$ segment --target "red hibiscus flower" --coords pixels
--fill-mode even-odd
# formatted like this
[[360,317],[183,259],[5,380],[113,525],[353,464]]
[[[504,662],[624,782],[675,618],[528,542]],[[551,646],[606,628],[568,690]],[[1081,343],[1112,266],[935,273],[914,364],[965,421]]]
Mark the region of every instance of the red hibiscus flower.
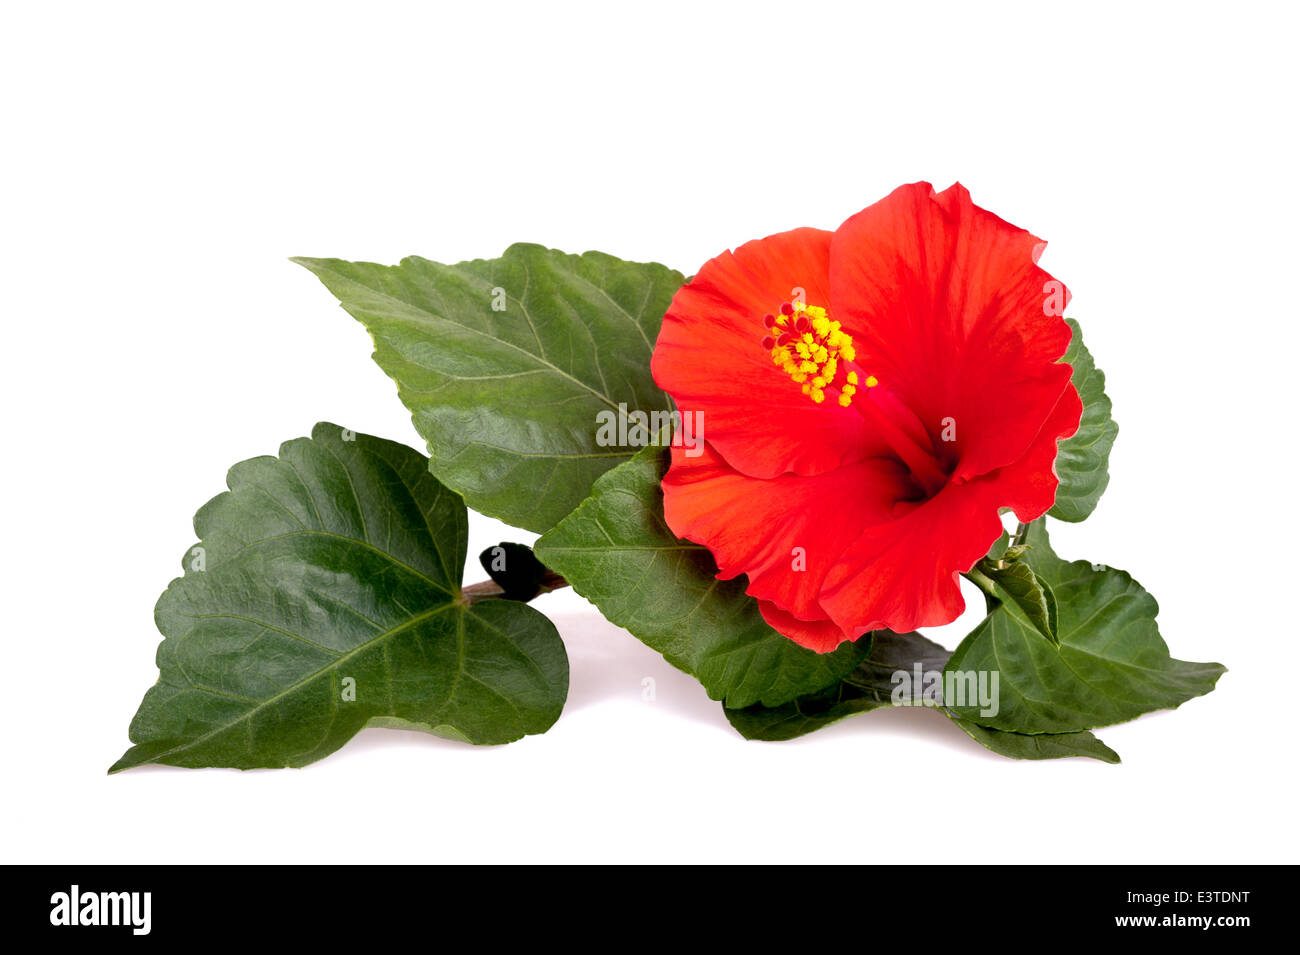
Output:
[[975,205],[959,183],[938,194],[927,182],[901,187],[831,231],[803,228],[746,243],[709,261],[676,295],[662,325],[652,363],[655,379],[695,421],[704,441],[696,451],[676,447],[663,485],[666,521],[677,535],[708,547],[724,580],[744,573],[766,619],[776,630],[821,653],[875,628],[903,631],[949,623],[965,609],[957,579],[991,548],[1002,529],[999,510],[1008,507],[1027,522],[1052,507],[1058,482],[1054,470],[1058,441],[1075,433],[1083,410],[1062,357],[1072,334],[1060,314],[1068,297],[1063,286],[1035,264],[1041,241]]

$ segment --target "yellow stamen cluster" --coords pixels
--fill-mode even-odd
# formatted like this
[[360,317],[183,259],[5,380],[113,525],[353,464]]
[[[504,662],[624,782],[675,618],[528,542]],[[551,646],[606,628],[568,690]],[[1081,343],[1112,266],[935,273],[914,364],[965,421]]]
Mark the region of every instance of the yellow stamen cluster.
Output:
[[[802,385],[802,392],[819,405],[826,399],[825,390],[836,382],[841,363],[853,362],[856,356],[851,335],[843,331],[839,322],[830,319],[825,308],[796,302],[782,307],[781,314],[767,317],[772,337],[764,342],[765,347],[770,341],[770,352],[773,362],[795,382]],[[840,379],[838,403],[844,407],[849,406],[859,384],[856,372],[848,371]],[[877,382],[870,376],[864,386],[873,387]]]

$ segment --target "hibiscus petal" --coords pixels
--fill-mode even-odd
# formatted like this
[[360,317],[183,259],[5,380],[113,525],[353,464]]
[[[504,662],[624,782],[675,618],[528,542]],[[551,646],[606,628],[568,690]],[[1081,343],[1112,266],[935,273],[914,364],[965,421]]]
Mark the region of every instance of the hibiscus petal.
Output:
[[771,602],[759,600],[759,611],[769,625],[783,635],[803,646],[820,653],[829,653],[847,640],[857,640],[867,629],[862,628],[851,634],[845,634],[837,624],[827,619],[813,620],[802,620],[784,611]]
[[995,485],[999,507],[1010,507],[1021,522],[1027,523],[1040,517],[1053,506],[1059,482],[1055,469],[1055,462],[1059,449],[1059,442],[1077,432],[1083,409],[1082,402],[1074,386],[1070,385],[1061,396],[1048,419],[1021,460],[978,479],[977,483]]
[[798,286],[804,288],[806,303],[823,305],[829,300],[828,277],[831,232],[803,228],[752,241],[707,262],[689,284],[678,291],[664,318],[651,363],[656,383],[672,395],[680,410],[701,413],[700,431],[734,468],[753,477],[770,478],[787,471],[813,476],[882,451],[884,446],[857,412],[832,402],[817,405],[775,364],[760,342],[767,333],[762,316],[776,312]]
[[986,554],[1003,529],[998,514],[1000,507],[1011,507],[1022,522],[1034,520],[1052,507],[1058,482],[1053,466],[1060,440],[1076,431],[1083,407],[1074,386],[1067,387],[1021,460],[964,484],[950,483],[943,491],[899,519],[868,528],[845,549],[843,559],[827,572],[820,604],[824,612],[843,630],[887,628],[900,632],[950,623],[965,609],[957,578]]
[[845,552],[843,559],[828,572],[819,605],[842,630],[887,628],[900,632],[949,623],[964,611],[957,576],[985,555],[1002,530],[997,507],[987,485],[978,483],[951,485],[900,519],[866,528]]
[[846,221],[833,236],[830,268],[831,308],[855,339],[858,363],[895,391],[937,436],[948,429],[954,478],[965,481],[1020,459],[1069,383],[1070,366],[1056,363],[1070,342],[1070,330],[1061,315],[1069,293],[1034,261],[1046,243],[973,204],[965,188],[957,184],[937,195],[927,182],[904,186]]
[[827,572],[839,561],[845,549],[868,525],[888,520],[898,500],[915,492],[905,469],[897,462],[873,457],[808,478],[787,474],[770,479],[753,478],[736,470],[706,441],[699,456],[690,458],[682,448],[672,449],[672,464],[663,481],[665,519],[675,535],[706,545],[717,562],[721,580],[748,573],[748,594],[775,603],[788,612],[806,620],[826,617],[818,601]]

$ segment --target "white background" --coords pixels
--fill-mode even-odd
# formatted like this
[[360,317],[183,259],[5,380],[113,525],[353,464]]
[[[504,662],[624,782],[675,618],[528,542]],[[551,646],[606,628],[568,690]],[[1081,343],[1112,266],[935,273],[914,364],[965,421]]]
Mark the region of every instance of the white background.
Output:
[[[407,6],[323,4],[6,4],[0,40],[4,441],[3,860],[53,862],[234,861],[856,861],[876,863],[1296,861],[1295,733],[1296,193],[1294,8],[1237,3],[1218,8],[1092,3],[1053,13],[1046,6],[780,5]],[[567,712],[547,735],[479,750],[400,731],[368,730],[336,755],[303,771],[137,770],[108,778],[141,694],[155,680],[153,606],[192,541],[191,514],[222,487],[226,468],[328,420],[423,447],[363,331],[291,254],[393,262],[412,252],[443,262],[496,255],[517,239],[667,263],[688,273],[725,247],[800,224],[831,228],[901,182],[965,183],[978,203],[1052,242],[1041,264],[1068,284],[1121,423],[1108,494],[1086,525],[1055,526],[1058,551],[1129,569],[1161,600],[1161,627],[1176,656],[1229,666],[1215,694],[1101,733],[1125,761],[1013,762],[989,755],[933,711],[876,712],[791,744],[743,742],[697,685],[568,593],[535,604],[556,616],[573,661]],[[478,519],[470,550],[527,535]],[[970,616],[937,636],[954,647]],[[642,701],[642,677],[657,679],[657,700]]]

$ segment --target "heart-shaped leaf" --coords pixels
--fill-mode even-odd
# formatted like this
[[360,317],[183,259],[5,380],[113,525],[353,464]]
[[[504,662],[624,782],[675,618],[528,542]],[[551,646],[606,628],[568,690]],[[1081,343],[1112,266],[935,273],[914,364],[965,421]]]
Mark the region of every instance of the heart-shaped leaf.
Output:
[[1042,519],[1031,524],[1026,541],[1030,546],[1022,558],[1051,588],[1057,605],[1059,647],[1043,639],[1034,624],[1011,602],[998,607],[958,646],[946,668],[952,671],[999,674],[999,702],[996,715],[983,715],[975,705],[954,705],[955,715],[987,727],[1021,733],[1068,733],[1121,722],[1154,710],[1173,707],[1212,690],[1224,667],[1216,663],[1191,663],[1172,659],[1156,625],[1157,602],[1126,572],[1081,561],[1067,562],[1054,555]]
[[1080,326],[1074,319],[1067,319],[1073,334],[1070,346],[1061,360],[1073,366],[1071,380],[1083,401],[1083,412],[1079,428],[1075,435],[1060,443],[1055,465],[1060,480],[1055,503],[1048,514],[1063,521],[1078,522],[1088,517],[1095,508],[1109,481],[1108,458],[1119,428],[1111,416],[1111,403],[1104,390],[1105,379],[1083,342]]
[[744,593],[745,579],[717,580],[717,567],[706,548],[674,537],[664,521],[661,482],[670,455],[666,447],[649,447],[596,481],[590,497],[535,544],[537,556],[600,608],[606,619],[626,629],[704,685],[710,697],[737,708],[761,702],[771,707],[832,684],[852,670],[869,650],[864,641],[844,644],[829,654],[819,654],[798,645],[771,628],[761,617],[755,600]]
[[392,267],[333,259],[299,258],[369,331],[375,344],[374,360],[397,384],[400,397],[429,446],[432,472],[476,510],[537,533],[549,529],[586,496],[594,479],[644,447],[647,432],[657,433],[672,404],[651,378],[650,357],[663,315],[684,276],[661,265],[626,262],[598,252],[570,255],[531,244],[515,244],[499,258],[444,265],[413,256]]
[[228,477],[229,490],[202,507],[194,521],[201,543],[186,553],[186,575],[172,582],[158,603],[154,617],[165,638],[158,650],[159,682],[148,691],[130,727],[134,745],[110,771],[152,762],[184,766],[299,767],[332,753],[365,726],[402,726],[475,743],[502,743],[547,730],[560,714],[567,693],[568,669],[564,647],[550,621],[529,607],[502,599],[470,603],[460,591],[466,553],[467,519],[463,502],[430,474],[424,456],[404,446],[320,423],[309,438],[286,442],[277,457],[258,457],[233,466]]

